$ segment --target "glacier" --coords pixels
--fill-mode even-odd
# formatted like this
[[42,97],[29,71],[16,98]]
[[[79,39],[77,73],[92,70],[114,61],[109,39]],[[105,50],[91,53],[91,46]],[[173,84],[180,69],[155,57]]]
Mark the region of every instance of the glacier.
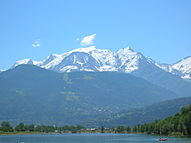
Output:
[[169,64],[162,64],[155,61],[150,58],[146,57],[140,53],[139,52],[135,52],[132,48],[129,47],[120,49],[118,51],[114,52],[111,51],[106,49],[98,49],[94,46],[89,46],[91,47],[79,48],[65,53],[59,54],[52,54],[42,61],[35,61],[31,59],[26,59],[18,61],[11,67],[13,68],[22,64],[30,64],[35,65],[40,67],[58,72],[63,72],[86,71],[99,72],[108,71],[119,72],[130,73],[139,70],[140,67],[148,67],[144,65],[151,65],[161,69],[167,72],[171,73],[180,77],[183,78],[191,79],[191,56],[185,58],[171,65]]

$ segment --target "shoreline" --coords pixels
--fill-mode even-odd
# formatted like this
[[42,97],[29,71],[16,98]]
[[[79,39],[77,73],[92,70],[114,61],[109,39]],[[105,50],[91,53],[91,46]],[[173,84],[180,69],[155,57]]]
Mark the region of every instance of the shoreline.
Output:
[[191,138],[191,136],[181,136],[165,135],[152,134],[142,133],[138,133],[134,132],[128,133],[122,133],[106,132],[103,133],[99,132],[75,132],[77,133],[67,132],[60,133],[52,132],[47,133],[45,132],[0,132],[0,136],[16,135],[57,135],[61,134],[59,135],[64,134],[99,134],[97,133],[102,134],[142,134],[152,136],[167,137],[182,138]]
[[52,135],[57,134],[57,135],[62,134],[146,134],[144,133],[121,133],[107,132],[102,133],[100,132],[75,132],[77,133],[67,132],[60,133],[52,132],[47,133],[45,132],[0,132],[0,136],[11,135],[41,135],[39,134],[43,135],[52,134]]
[[38,132],[0,132],[0,136],[9,135],[32,135],[35,134],[33,135],[38,134],[44,134],[46,133]]

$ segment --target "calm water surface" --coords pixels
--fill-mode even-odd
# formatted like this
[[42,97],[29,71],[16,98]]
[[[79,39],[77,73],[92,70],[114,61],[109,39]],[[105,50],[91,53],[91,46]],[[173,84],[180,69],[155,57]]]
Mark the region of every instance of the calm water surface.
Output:
[[[0,136],[0,143],[45,143],[143,143],[141,142],[148,143],[153,143],[160,142],[157,140],[161,137],[156,136],[152,136],[140,134],[56,134],[54,135],[10,135]],[[191,143],[191,138],[176,138],[168,137],[168,141],[165,141],[165,143]]]

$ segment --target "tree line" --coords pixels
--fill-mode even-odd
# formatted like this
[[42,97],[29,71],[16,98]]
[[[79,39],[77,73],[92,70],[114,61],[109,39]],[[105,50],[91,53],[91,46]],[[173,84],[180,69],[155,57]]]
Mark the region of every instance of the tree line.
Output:
[[106,128],[103,126],[99,128],[86,128],[80,125],[70,125],[72,126],[66,125],[61,127],[57,126],[43,125],[33,125],[35,124],[25,125],[24,123],[20,123],[14,127],[8,122],[7,121],[3,121],[1,124],[0,128],[0,132],[8,133],[15,132],[34,132],[51,133],[64,133],[68,132],[73,133],[85,132],[89,132],[94,133],[94,132],[107,133],[130,133],[132,129],[130,127],[126,126],[121,126],[110,128]]
[[182,136],[191,136],[191,105],[184,107],[182,107],[180,112],[179,112],[173,116],[171,116],[163,120],[156,120],[155,122],[143,124],[144,125],[138,125],[133,128],[133,132],[139,132],[151,134],[165,135]]
[[60,133],[63,132],[78,132],[83,129],[84,129],[84,127],[79,125],[73,125],[75,126],[71,125],[72,126],[67,125],[60,127],[56,126],[44,125],[33,125],[35,124],[25,125],[24,123],[20,123],[14,127],[8,122],[7,121],[3,121],[1,124],[0,128],[0,132],[41,132],[45,133],[56,132]]

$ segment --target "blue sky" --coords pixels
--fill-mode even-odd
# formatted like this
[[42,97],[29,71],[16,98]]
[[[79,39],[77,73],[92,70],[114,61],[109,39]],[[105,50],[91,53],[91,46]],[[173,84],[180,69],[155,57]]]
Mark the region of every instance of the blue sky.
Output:
[[161,63],[173,63],[180,59],[191,55],[191,0],[93,0],[21,0],[0,0],[0,7],[0,69],[8,69],[15,61],[27,58],[35,60],[42,60],[52,53],[56,53],[58,54],[69,51],[73,49],[81,47],[80,40],[77,40],[89,35],[96,34],[96,39],[94,39],[94,45],[100,49],[108,49],[113,51],[130,46],[136,51],[141,53]]

